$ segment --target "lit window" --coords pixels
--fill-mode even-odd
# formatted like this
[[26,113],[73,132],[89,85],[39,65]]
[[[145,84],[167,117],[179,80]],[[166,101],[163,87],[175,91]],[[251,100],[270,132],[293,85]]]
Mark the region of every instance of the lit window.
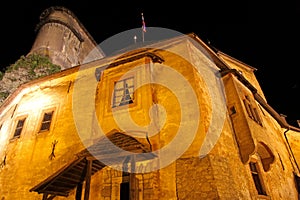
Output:
[[259,172],[258,167],[256,162],[251,162],[249,163],[251,172],[255,186],[257,191],[259,195],[266,195],[266,193],[263,186]]
[[42,123],[41,121],[41,126],[40,131],[49,131],[50,129],[51,122],[53,114],[53,111],[49,112],[45,112],[43,118]]
[[113,98],[112,107],[122,106],[123,105],[127,105],[133,103],[134,98],[133,93],[134,95],[134,81],[133,77],[131,77],[126,79],[125,79],[115,82],[114,89]]
[[22,130],[23,129],[26,118],[21,118],[23,119],[19,119],[15,130],[13,138],[19,138],[21,134]]

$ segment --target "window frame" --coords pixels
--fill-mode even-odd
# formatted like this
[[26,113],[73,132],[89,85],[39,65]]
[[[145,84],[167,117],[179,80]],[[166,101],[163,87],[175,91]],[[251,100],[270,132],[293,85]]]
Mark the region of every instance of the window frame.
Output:
[[[21,116],[17,118],[16,118],[14,127],[13,131],[14,130],[11,140],[12,138],[12,140],[20,138],[23,132],[24,132],[25,124],[26,126],[27,116]],[[22,121],[23,121],[20,127],[17,126],[19,126],[19,122]],[[19,133],[16,132],[18,131]]]
[[[134,105],[135,103],[135,85],[136,85],[135,81],[135,77],[134,75],[130,75],[132,76],[125,77],[121,79],[114,80],[113,83],[112,95],[111,102],[111,108],[118,108],[120,107]],[[126,95],[127,89],[129,93],[130,94],[127,94],[131,98],[127,101],[128,100],[122,100],[125,95]],[[116,84],[119,84],[117,83],[122,83],[124,87],[120,88],[116,88]],[[126,86],[128,82],[132,81],[132,85]],[[117,92],[122,92],[124,93],[121,95],[116,95]],[[120,98],[121,96],[121,100],[119,101],[115,100],[118,98]],[[129,91],[130,90],[132,90],[132,92]]]
[[[44,135],[40,133],[50,132],[53,126],[57,110],[57,106],[48,106],[50,107],[46,107],[39,112],[38,122],[35,128],[35,134],[38,135]],[[50,122],[49,128],[44,130],[42,128],[44,120],[44,118],[46,113],[52,113],[52,116]]]
[[[266,190],[266,189],[262,175],[262,170],[260,169],[260,165],[257,160],[251,160],[248,165],[249,167],[250,172],[252,177],[252,181],[256,190],[258,195],[264,196],[268,196]],[[252,167],[251,168],[251,164],[255,169],[254,171]]]
[[[42,112],[41,121],[40,119],[39,127],[39,131],[38,131],[39,133],[46,132],[51,130],[51,126],[53,121],[54,115],[54,109],[49,109],[51,110],[46,110]],[[50,119],[45,119],[46,115],[48,114],[51,113],[51,115]],[[45,128],[47,129],[42,129],[44,124],[48,124],[49,125]]]

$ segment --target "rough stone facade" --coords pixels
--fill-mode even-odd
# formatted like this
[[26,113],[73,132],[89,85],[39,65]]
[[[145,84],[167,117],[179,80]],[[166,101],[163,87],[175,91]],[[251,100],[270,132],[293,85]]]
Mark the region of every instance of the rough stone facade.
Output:
[[254,74],[255,69],[221,52],[215,52],[195,35],[191,34],[143,46],[143,48],[128,53],[100,59],[64,70],[29,82],[18,88],[4,103],[0,108],[0,198],[4,200],[25,199],[46,199],[153,200],[238,199],[272,199],[277,200],[298,199],[299,175],[298,163],[300,158],[299,137],[300,129],[287,124],[281,116],[268,105]]
[[[3,76],[0,80],[0,104],[16,89],[21,85],[34,79],[41,76],[48,75],[58,71],[56,70],[49,70],[50,66],[48,62],[46,64],[45,59],[49,59],[53,67],[54,66],[58,66],[62,70],[97,59],[102,59],[105,55],[93,38],[73,13],[69,10],[63,7],[50,7],[43,12],[40,17],[40,23],[36,26],[37,35],[33,45],[29,53],[25,56],[21,56],[20,59],[10,66],[8,66],[6,71],[1,74]],[[13,69],[18,62],[28,59],[33,63],[26,62],[23,66],[18,66],[17,70]],[[39,57],[44,59],[31,59]]]
[[61,67],[52,63],[48,57],[41,55],[35,54],[31,54],[27,56],[28,57],[23,56],[13,64],[7,68],[0,81],[0,106],[4,102],[7,97],[11,94],[19,87],[23,84],[33,80],[37,78],[49,75],[56,72],[61,71]]
[[36,28],[38,32],[36,39],[33,45],[29,54],[34,53],[45,55],[49,57],[53,63],[62,66],[63,69],[72,67],[93,60],[102,58],[105,56],[103,51],[98,47],[96,42],[77,18],[71,11],[63,7],[50,7],[43,12],[40,17],[40,22]]

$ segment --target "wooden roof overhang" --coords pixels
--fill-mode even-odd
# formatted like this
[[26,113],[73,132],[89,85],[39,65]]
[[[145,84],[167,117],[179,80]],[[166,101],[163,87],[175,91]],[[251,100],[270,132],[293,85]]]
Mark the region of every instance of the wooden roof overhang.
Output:
[[[38,192],[39,194],[43,194],[59,196],[68,196],[70,192],[85,180],[85,172],[87,169],[87,162],[86,158],[82,157],[76,159],[56,172],[40,183],[34,187],[30,189],[30,192]],[[103,164],[96,160],[92,162],[92,175],[104,167],[105,167]]]
[[82,184],[88,177],[87,175],[91,176],[109,164],[109,165],[120,164],[132,159],[134,155],[135,162],[145,160],[152,159],[156,156],[151,153],[150,149],[132,137],[119,132],[117,132],[105,137],[100,138],[99,140],[89,147],[83,150],[77,154],[77,158],[38,184],[34,187],[30,189],[30,192],[36,192],[43,195],[43,199],[48,200],[52,199],[57,196],[69,196],[70,192],[75,189],[82,186]]

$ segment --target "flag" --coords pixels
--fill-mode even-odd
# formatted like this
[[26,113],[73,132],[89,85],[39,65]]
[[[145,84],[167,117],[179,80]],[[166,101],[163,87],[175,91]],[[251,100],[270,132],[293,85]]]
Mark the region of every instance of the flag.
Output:
[[141,13],[142,17],[142,31],[145,32],[146,32],[146,25],[144,19],[143,13]]

